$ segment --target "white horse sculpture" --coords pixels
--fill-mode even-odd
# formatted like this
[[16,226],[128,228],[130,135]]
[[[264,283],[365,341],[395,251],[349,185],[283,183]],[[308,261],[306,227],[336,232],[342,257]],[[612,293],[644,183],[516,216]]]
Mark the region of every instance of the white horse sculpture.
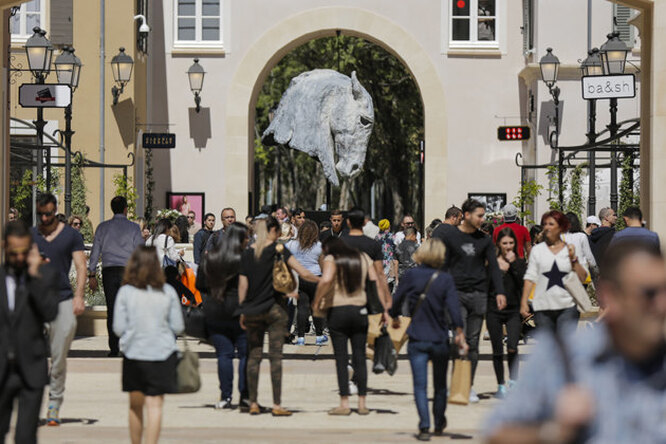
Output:
[[374,114],[372,98],[359,82],[354,71],[349,77],[332,70],[321,69],[303,73],[291,80],[290,84],[280,101],[273,120],[262,136],[262,142],[266,145],[283,144],[318,158],[323,167],[325,176],[334,185],[340,185],[336,169],[342,176],[352,178],[360,174],[365,161],[367,147],[374,121]]

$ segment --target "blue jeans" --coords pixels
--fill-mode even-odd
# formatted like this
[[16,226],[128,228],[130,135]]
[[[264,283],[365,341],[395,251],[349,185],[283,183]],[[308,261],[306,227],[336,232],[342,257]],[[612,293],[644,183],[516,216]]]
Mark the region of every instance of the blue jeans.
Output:
[[427,382],[428,378],[428,361],[432,361],[434,389],[433,414],[436,429],[441,429],[445,427],[445,414],[447,399],[446,377],[449,353],[447,342],[439,343],[420,341],[414,341],[410,339],[408,345],[408,354],[413,376],[414,395],[419,417],[419,430],[430,429],[430,419],[428,409]]
[[239,361],[238,366],[239,381],[238,379],[238,389],[240,393],[241,400],[249,398],[246,378],[247,368],[247,337],[245,332],[241,328],[238,321],[233,321],[233,325],[231,324],[221,332],[212,333],[209,338],[216,351],[218,366],[218,375],[222,400],[228,399],[232,399],[234,374],[233,367],[233,360],[236,350]]

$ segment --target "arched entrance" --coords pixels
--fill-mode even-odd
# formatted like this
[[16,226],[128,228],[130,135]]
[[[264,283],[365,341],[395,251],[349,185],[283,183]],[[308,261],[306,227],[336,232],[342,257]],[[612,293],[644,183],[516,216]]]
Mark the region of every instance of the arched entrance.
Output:
[[241,62],[233,78],[226,107],[226,126],[224,170],[225,182],[238,185],[226,188],[225,200],[245,215],[249,206],[248,190],[250,185],[253,145],[254,106],[260,89],[273,66],[293,49],[313,39],[335,35],[337,29],[344,34],[364,38],[384,48],[402,61],[412,74],[420,90],[424,105],[426,158],[425,167],[425,219],[430,220],[438,216],[446,204],[446,164],[447,152],[445,98],[440,78],[431,60],[418,42],[400,26],[384,17],[363,9],[344,7],[327,7],[304,12],[287,19],[270,29],[253,44]]

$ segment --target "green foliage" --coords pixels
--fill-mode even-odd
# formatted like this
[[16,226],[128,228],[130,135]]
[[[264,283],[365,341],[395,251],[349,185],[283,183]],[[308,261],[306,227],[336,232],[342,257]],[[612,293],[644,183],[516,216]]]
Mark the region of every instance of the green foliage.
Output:
[[126,198],[128,205],[128,219],[132,220],[136,220],[136,202],[138,198],[138,194],[136,189],[133,185],[133,181],[124,175],[122,174],[115,174],[113,180],[115,187],[115,196],[122,196]]
[[549,204],[549,208],[552,210],[557,210],[562,211],[563,209],[560,203],[560,196],[564,195],[566,188],[566,182],[563,182],[563,186],[560,190],[559,185],[559,169],[556,165],[552,165],[547,168],[547,172],[549,183],[549,197],[547,200]]
[[621,164],[621,179],[619,193],[619,197],[618,218],[615,227],[617,231],[624,229],[626,225],[623,218],[621,216],[628,206],[640,206],[640,195],[638,183],[634,186],[633,181],[634,174],[633,159],[633,155],[625,154]]
[[147,149],[145,153],[145,174],[146,184],[145,205],[144,218],[147,220],[151,220],[152,215],[153,211],[153,202],[154,198],[153,195],[155,184],[153,166],[152,162],[153,156],[152,149]]
[[[291,79],[304,72],[316,69],[334,69],[346,75],[356,71],[359,80],[374,100],[375,122],[369,144],[363,173],[348,184],[353,203],[370,209],[370,189],[375,183],[379,215],[395,219],[403,212],[410,212],[418,219],[422,212],[419,198],[422,193],[420,173],[420,142],[424,137],[424,115],[420,92],[410,73],[396,57],[377,45],[357,37],[341,36],[312,40],[287,54],[270,72],[260,92],[256,106],[255,137],[255,164],[257,169],[258,193],[267,190],[270,177],[275,184],[277,161],[276,147],[263,146],[259,138],[269,124],[269,111],[277,106]],[[306,154],[292,149],[282,149],[281,162],[283,204],[311,209],[322,203],[317,201],[318,190],[321,199],[322,173],[317,161]],[[340,197],[340,188],[334,187],[332,191],[332,205],[336,207]],[[266,204],[265,197],[257,203]]]
[[81,230],[85,242],[90,243],[93,241],[93,229],[90,220],[86,217],[87,197],[87,190],[86,183],[83,171],[83,157],[79,155],[72,161],[71,178],[72,199],[71,202],[72,214],[83,218],[83,222]]
[[577,215],[580,220],[585,220],[582,218],[583,208],[582,177],[584,170],[587,166],[586,162],[576,166],[569,175],[569,179],[570,189],[569,198],[565,206],[565,212],[571,212]]
[[512,203],[519,209],[519,217],[528,225],[533,225],[537,223],[532,218],[533,215],[530,208],[534,204],[544,187],[542,185],[538,184],[536,180],[531,179],[522,182],[519,190]]
[[[38,192],[45,192],[47,188],[46,185],[46,177],[39,175],[33,181],[33,176],[32,169],[25,169],[20,179],[11,183],[10,190],[10,206],[17,209],[21,217],[25,216],[30,213],[30,209],[32,204],[32,194],[33,186],[36,187]],[[60,186],[60,177],[58,168],[51,168],[51,192],[56,195],[61,191]]]

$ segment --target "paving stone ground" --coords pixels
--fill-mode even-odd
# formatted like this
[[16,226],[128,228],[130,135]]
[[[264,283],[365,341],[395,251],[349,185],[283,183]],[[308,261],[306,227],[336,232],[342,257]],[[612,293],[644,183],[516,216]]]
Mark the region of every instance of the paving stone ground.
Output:
[[[329,345],[320,348],[313,345],[285,347],[283,386],[283,405],[296,413],[290,418],[274,418],[269,413],[251,417],[236,410],[214,410],[212,406],[219,396],[216,363],[210,346],[189,341],[201,355],[202,388],[197,394],[167,395],[165,403],[161,443],[257,442],[276,443],[340,443],[413,442],[418,419],[413,399],[409,362],[402,356],[395,376],[369,374],[368,403],[371,415],[363,417],[354,413],[348,417],[330,417],[326,412],[338,402],[337,387],[332,349]],[[107,337],[88,337],[75,339],[68,361],[68,375],[64,404],[61,410],[62,425],[58,427],[40,427],[39,440],[46,443],[94,443],[99,444],[128,442],[127,419],[127,394],[121,391],[121,359],[106,357]],[[480,432],[484,418],[499,402],[491,397],[496,388],[488,341],[483,341],[475,387],[482,397],[480,404],[465,406],[449,405],[447,409],[448,426],[445,438],[433,438],[433,442],[452,440],[471,443],[482,442]],[[264,360],[261,370],[259,402],[263,405],[271,406],[271,393],[268,362]],[[306,337],[309,342],[314,343],[314,337]],[[239,398],[235,392],[234,402]]]

